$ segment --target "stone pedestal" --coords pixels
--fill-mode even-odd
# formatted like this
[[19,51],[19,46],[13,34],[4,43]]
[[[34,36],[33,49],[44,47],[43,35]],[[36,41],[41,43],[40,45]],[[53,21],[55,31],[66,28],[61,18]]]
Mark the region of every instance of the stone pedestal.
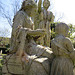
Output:
[[23,62],[18,58],[20,57],[16,57],[14,53],[13,55],[6,56],[6,59],[3,60],[5,60],[2,68],[2,72],[3,74],[1,75],[49,75],[50,69],[50,62],[48,58],[44,57],[36,58],[36,56],[30,56],[29,61],[30,62]]

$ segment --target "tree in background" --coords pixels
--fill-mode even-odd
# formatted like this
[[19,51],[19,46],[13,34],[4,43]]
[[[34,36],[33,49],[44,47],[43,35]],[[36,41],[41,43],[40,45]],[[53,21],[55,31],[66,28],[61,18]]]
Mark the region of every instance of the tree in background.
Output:
[[[5,25],[4,26],[2,24],[2,30],[0,27],[0,36],[3,37],[10,37],[8,36],[12,33],[10,33],[11,31],[10,30],[12,29],[13,18],[16,13],[20,8],[22,0],[13,0],[9,1],[11,0],[7,0],[3,1],[5,0],[0,0],[0,16],[3,20],[1,21],[3,21]],[[12,28],[10,29],[8,28]],[[5,24],[5,23],[6,23],[7,24]],[[9,27],[9,26],[10,26],[11,27]]]
[[10,30],[9,30],[5,27],[2,29],[0,29],[0,37],[5,37],[9,36],[10,32],[11,34]]
[[21,1],[23,0],[13,0],[10,2],[6,3],[8,0],[4,2],[1,0],[0,1],[0,12],[1,16],[7,20],[8,24],[12,27],[13,19],[13,17],[20,8],[21,4]]
[[68,25],[70,29],[69,36],[74,46],[75,49],[75,25],[71,24],[68,24]]
[[68,24],[68,25],[70,29],[70,36],[72,36],[72,35],[75,31],[75,26],[72,24]]

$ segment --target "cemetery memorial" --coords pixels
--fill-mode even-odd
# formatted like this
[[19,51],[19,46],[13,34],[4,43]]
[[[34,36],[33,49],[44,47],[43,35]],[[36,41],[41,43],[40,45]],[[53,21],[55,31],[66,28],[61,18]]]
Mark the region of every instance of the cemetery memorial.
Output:
[[10,44],[10,53],[3,57],[2,75],[75,75],[73,74],[73,70],[75,63],[75,52],[72,44],[69,38],[66,37],[68,33],[69,27],[64,23],[58,23],[55,29],[56,34],[57,34],[55,38],[51,41],[51,49],[50,46],[50,38],[51,34],[50,29],[50,23],[54,21],[54,16],[52,12],[47,10],[50,5],[50,4],[49,0],[44,0],[43,3],[43,9],[41,6],[42,2],[41,1],[43,0],[39,0],[38,5],[38,7],[36,4],[34,0],[24,0],[22,4],[21,8],[16,14],[14,17],[13,22],[12,32]]

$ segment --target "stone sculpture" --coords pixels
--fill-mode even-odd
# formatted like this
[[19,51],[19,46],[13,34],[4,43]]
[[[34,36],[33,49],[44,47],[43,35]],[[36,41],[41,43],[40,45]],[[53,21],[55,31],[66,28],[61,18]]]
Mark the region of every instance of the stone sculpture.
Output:
[[35,40],[40,37],[44,36],[46,33],[46,31],[42,29],[37,30],[33,30],[34,24],[32,20],[31,21],[30,17],[33,16],[33,12],[37,10],[34,9],[36,9],[36,5],[34,1],[32,0],[26,0],[24,1],[23,1],[21,9],[18,11],[14,18],[13,22],[13,26],[11,40],[11,45],[10,50],[11,48],[10,54],[5,57],[4,56],[4,61],[2,69],[2,73],[4,73],[1,75],[49,75],[50,67],[51,60],[55,57],[54,56],[52,53],[51,49],[46,47],[40,46],[42,45],[37,45],[34,40]]
[[38,5],[38,10],[36,15],[38,16],[35,16],[34,22],[35,26],[35,29],[45,29],[47,33],[44,38],[41,38],[41,41],[40,39],[38,43],[42,45],[50,47],[50,33],[51,35],[50,27],[50,23],[54,21],[54,16],[52,12],[50,11],[48,11],[48,9],[50,5],[50,1],[48,0],[44,0],[43,3],[43,8],[41,7],[42,3],[42,0],[39,0]]
[[50,75],[73,75],[73,63],[75,63],[74,60],[75,62],[75,52],[71,42],[69,38],[66,37],[68,33],[69,29],[69,27],[64,23],[58,23],[56,27],[55,26],[55,31],[57,35],[51,42],[51,45],[53,53],[56,57],[54,59],[51,66],[51,71]]
[[[13,23],[12,31],[11,42],[10,53],[4,57],[4,61],[2,69],[2,75],[73,75],[73,67],[75,64],[75,52],[72,45],[71,41],[66,37],[65,37],[68,33],[68,26],[64,23],[60,23],[55,27],[57,35],[51,42],[52,51],[50,47],[44,47],[47,46],[49,46],[50,41],[48,40],[51,40],[47,38],[50,38],[50,32],[49,30],[50,22],[53,21],[53,16],[52,12],[48,12],[47,10],[50,4],[48,0],[44,0],[43,5],[44,9],[41,9],[41,1],[43,0],[39,0],[39,4],[38,8],[39,10],[37,11],[37,6],[34,1],[35,0],[27,0],[23,1],[21,9],[17,12],[14,18]],[[41,37],[42,39],[43,40],[39,43],[43,42],[44,40],[44,44],[43,43],[41,43],[46,46],[44,46],[38,45],[35,41]],[[46,38],[43,38],[43,36],[46,36]],[[44,5],[47,3],[48,3],[48,5]],[[31,17],[33,17],[33,21],[32,19]],[[37,17],[38,15],[40,17]],[[37,16],[36,15],[37,12]],[[49,43],[46,43],[47,42]]]

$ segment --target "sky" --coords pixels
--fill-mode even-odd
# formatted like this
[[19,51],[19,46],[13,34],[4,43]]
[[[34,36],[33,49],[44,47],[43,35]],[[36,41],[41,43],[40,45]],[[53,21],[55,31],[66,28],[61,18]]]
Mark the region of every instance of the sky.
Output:
[[[56,21],[64,22],[68,24],[70,23],[71,24],[75,25],[75,0],[50,0],[50,2],[51,6],[49,7],[48,11],[52,11],[55,16],[55,20],[53,21],[58,22]],[[12,30],[11,26],[10,26],[5,18],[4,19],[0,13],[0,32],[8,29],[8,33],[10,34],[5,36],[9,37],[12,35],[10,35]],[[9,6],[6,7],[7,6],[3,6],[7,8],[5,9],[7,10],[5,11],[10,10],[10,14],[12,10],[12,9],[9,5],[11,3],[11,0],[8,0],[4,1],[6,0],[0,0],[1,1],[3,1],[1,2],[5,5],[6,4]],[[0,35],[1,36],[2,36],[1,32]],[[19,1],[21,2],[22,0]],[[15,0],[13,0],[13,1],[14,1]],[[11,14],[11,16],[12,16],[12,15]],[[4,28],[5,28],[5,29],[4,30]],[[3,34],[3,36],[4,36],[4,35]]]
[[[51,9],[53,12],[55,16],[55,21],[57,21],[59,19],[59,21],[64,22],[68,24],[70,23],[74,25],[75,25],[75,0],[50,0],[54,2],[52,2],[53,4],[53,8]],[[61,19],[58,18],[63,17]]]

